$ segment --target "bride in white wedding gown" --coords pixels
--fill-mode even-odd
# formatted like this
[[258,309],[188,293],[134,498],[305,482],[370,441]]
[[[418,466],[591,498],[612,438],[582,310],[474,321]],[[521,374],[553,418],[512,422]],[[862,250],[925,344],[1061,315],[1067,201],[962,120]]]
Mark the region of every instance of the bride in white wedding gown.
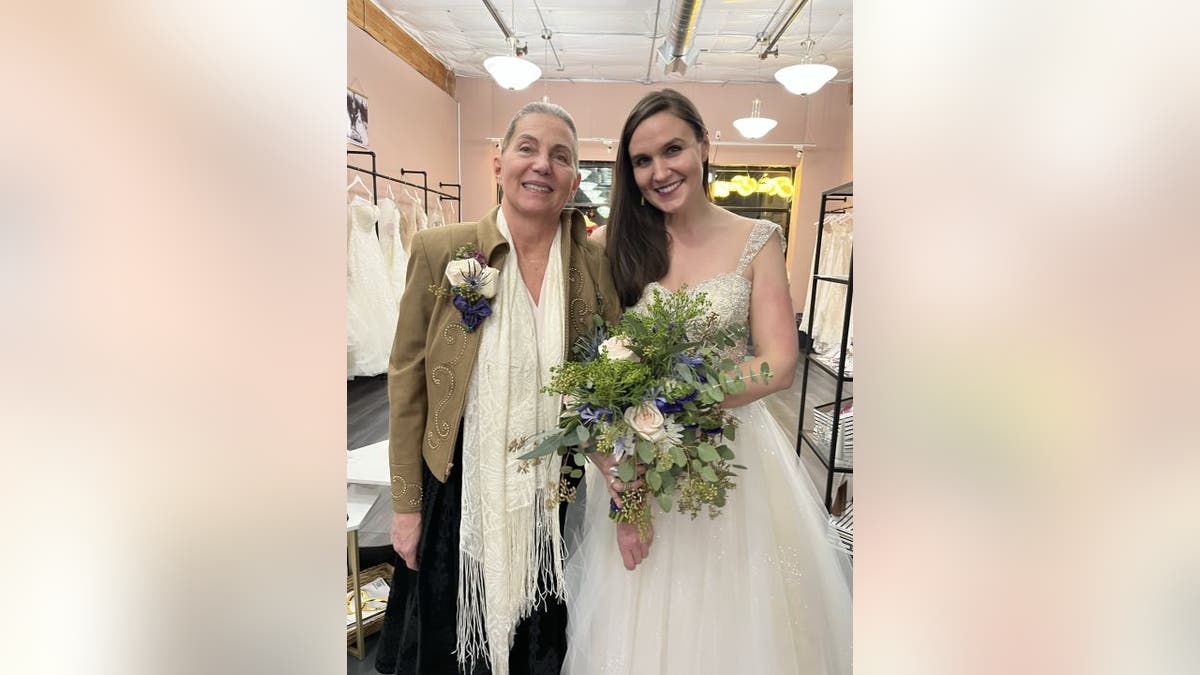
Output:
[[589,465],[581,495],[568,514],[568,651],[562,675],[847,674],[851,672],[851,574],[848,556],[837,544],[817,490],[800,465],[793,446],[768,411],[761,397],[788,385],[796,362],[797,340],[787,287],[779,227],[767,221],[752,222],[710,204],[705,194],[708,143],[698,113],[682,94],[667,90],[650,93],[634,108],[622,134],[609,227],[599,234],[606,239],[618,290],[636,312],[655,292],[684,286],[705,294],[722,324],[749,323],[756,350],[747,367],[769,362],[776,376],[770,385],[750,384],[746,392],[726,401],[741,422],[731,446],[743,466],[721,515],[714,519],[662,512],[654,503],[653,539],[647,555],[633,571],[626,570],[609,516],[609,491],[603,470]]

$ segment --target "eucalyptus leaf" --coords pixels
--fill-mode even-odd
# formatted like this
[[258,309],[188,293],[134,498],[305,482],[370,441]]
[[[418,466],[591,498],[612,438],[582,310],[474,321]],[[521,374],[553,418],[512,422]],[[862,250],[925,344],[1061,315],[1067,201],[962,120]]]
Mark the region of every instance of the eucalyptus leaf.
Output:
[[633,462],[626,460],[621,462],[617,465],[618,469],[618,476],[622,482],[628,483],[633,481],[636,475],[636,470]]
[[670,451],[675,464],[680,467],[683,467],[687,465],[687,457],[682,447],[678,446],[672,446]]
[[712,467],[706,465],[701,468],[699,472],[700,476],[707,482],[717,482],[718,479]]
[[726,425],[723,429],[722,434],[726,439],[731,441],[735,440],[736,432],[736,427],[732,425]]
[[636,455],[641,461],[647,463],[652,461],[654,457],[654,448],[653,444],[639,437],[636,443]]
[[728,461],[734,459],[735,455],[733,451],[726,445],[722,445],[716,448],[716,449],[721,458]]
[[689,384],[694,384],[696,380],[690,367],[683,363],[677,363],[673,372],[679,377],[679,379]]
[[659,492],[663,484],[662,476],[656,471],[649,469],[645,475],[646,484],[655,492]]
[[657,502],[664,512],[671,512],[672,503],[671,496],[668,494],[661,494],[657,496]]
[[587,427],[581,424],[575,427],[573,441],[567,445],[577,446],[584,443],[590,439],[590,433]]
[[517,458],[523,460],[528,460],[549,455],[557,451],[562,445],[562,433],[552,433],[547,436],[537,445],[535,449]]
[[718,460],[720,456],[716,448],[710,443],[700,443],[697,449],[697,452],[699,459],[705,462],[714,462]]

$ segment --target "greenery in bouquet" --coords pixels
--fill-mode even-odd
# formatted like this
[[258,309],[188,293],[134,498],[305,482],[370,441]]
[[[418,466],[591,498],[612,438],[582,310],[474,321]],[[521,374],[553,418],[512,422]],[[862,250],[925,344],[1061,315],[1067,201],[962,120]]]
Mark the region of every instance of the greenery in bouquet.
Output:
[[[616,521],[636,524],[644,531],[651,518],[651,500],[668,512],[674,507],[694,518],[705,508],[710,517],[716,517],[725,503],[738,466],[728,442],[734,440],[738,420],[720,405],[726,396],[746,390],[745,379],[770,378],[766,363],[759,373],[742,373],[729,354],[744,342],[747,326],[721,327],[703,292],[693,295],[682,289],[673,293],[657,292],[646,309],[626,312],[615,326],[594,317],[594,331],[574,346],[577,359],[557,367],[545,392],[563,396],[564,408],[557,428],[537,439],[537,447],[520,458],[534,463],[549,454],[575,455],[575,465],[584,466],[587,452],[614,455],[616,475],[628,486],[641,474],[641,487],[623,492],[621,506],[612,503],[610,515]],[[582,471],[564,463],[563,472],[579,478]],[[560,487],[560,496],[574,492]]]

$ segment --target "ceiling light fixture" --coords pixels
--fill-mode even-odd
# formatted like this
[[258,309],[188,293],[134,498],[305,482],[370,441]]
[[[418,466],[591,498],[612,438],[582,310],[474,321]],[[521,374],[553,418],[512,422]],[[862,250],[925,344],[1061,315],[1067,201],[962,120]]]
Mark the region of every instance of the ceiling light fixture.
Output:
[[753,102],[751,116],[734,120],[733,124],[742,136],[748,139],[754,139],[761,138],[770,131],[777,125],[777,121],[760,115],[761,100],[756,98]]
[[527,47],[518,45],[516,37],[512,37],[507,40],[515,55],[493,56],[484,61],[484,67],[500,87],[513,91],[523,90],[541,77],[542,71],[537,65],[519,57],[527,53]]
[[[483,3],[505,36],[510,55],[494,56],[485,60],[483,66],[500,87],[513,91],[522,90],[541,77],[542,71],[537,65],[520,57],[528,53],[528,45],[520,43],[514,31],[507,26],[497,10],[490,0],[483,0]],[[515,24],[515,0],[509,10]]]
[[813,7],[812,0],[809,0],[809,14],[808,37],[800,43],[803,53],[801,63],[783,68],[776,72],[774,76],[790,93],[801,95],[808,95],[816,92],[839,73],[836,68],[824,63],[814,63],[814,55],[815,43],[811,37],[811,30]]

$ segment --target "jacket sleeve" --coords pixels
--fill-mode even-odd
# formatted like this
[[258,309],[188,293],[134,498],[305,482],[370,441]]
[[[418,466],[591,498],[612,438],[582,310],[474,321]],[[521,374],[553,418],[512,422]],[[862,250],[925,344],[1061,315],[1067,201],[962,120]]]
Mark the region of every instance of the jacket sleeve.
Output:
[[436,298],[428,289],[433,280],[424,239],[419,232],[412,240],[406,276],[406,287],[399,306],[399,313],[388,370],[389,426],[389,457],[392,504],[394,513],[418,513],[421,509],[422,487],[422,449],[428,406],[426,386],[426,338]]
[[593,277],[596,281],[596,285],[600,303],[599,312],[604,320],[611,323],[616,323],[620,318],[622,311],[620,297],[615,287],[615,283],[612,277],[609,260],[604,253],[600,251],[594,259],[596,268]]

